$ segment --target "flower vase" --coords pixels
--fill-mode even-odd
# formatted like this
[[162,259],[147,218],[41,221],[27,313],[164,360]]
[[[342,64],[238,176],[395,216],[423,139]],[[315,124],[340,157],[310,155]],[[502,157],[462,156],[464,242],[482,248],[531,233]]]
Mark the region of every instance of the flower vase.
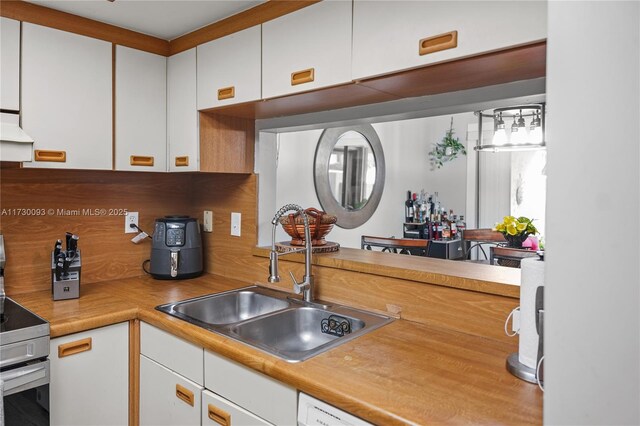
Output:
[[507,242],[507,247],[513,248],[522,249],[524,241],[528,238],[528,234],[516,235],[511,235],[507,234],[506,233],[505,238]]

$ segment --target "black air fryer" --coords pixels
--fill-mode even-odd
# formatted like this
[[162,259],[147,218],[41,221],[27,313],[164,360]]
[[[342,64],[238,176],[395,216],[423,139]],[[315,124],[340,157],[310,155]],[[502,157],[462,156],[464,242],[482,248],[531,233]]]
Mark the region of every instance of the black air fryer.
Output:
[[185,216],[165,216],[164,218],[156,219],[150,261],[150,274],[157,279],[184,279],[196,277],[202,274],[203,270],[202,251],[202,243],[199,225],[196,219]]

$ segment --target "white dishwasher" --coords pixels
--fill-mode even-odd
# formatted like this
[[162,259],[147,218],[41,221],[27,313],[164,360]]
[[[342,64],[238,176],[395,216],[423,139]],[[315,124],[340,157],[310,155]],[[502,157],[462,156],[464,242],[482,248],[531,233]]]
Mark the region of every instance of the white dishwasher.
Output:
[[359,426],[372,426],[371,424],[361,419],[334,407],[324,402],[303,393],[299,393],[298,408],[298,416],[297,420],[298,426],[340,426],[344,425]]

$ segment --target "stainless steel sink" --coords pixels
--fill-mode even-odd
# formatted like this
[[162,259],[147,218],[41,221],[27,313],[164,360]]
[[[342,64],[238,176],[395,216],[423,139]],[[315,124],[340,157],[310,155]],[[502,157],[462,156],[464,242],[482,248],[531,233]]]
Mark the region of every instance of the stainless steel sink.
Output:
[[286,299],[272,296],[256,287],[249,288],[205,296],[176,303],[161,305],[157,309],[190,322],[212,326],[237,323],[242,321],[287,308],[291,305]]
[[391,322],[391,318],[339,305],[328,305],[306,302],[294,298],[288,293],[257,286],[250,287],[159,306],[156,309],[191,323],[247,344],[291,362],[303,361]]

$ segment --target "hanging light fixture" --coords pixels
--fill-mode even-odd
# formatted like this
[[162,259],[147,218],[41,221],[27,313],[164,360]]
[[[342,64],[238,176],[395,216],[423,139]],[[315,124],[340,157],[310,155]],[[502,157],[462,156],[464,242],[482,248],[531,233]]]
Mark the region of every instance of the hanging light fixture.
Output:
[[[545,148],[544,128],[545,108],[545,103],[540,104],[522,105],[510,107],[494,109],[492,114],[487,114],[482,111],[475,112],[478,117],[478,128],[479,134],[477,144],[475,148],[476,151],[491,151],[495,152],[504,151],[536,150]],[[494,133],[490,144],[485,144],[482,131],[483,119],[492,119],[494,126]],[[510,119],[510,117],[513,121],[510,127],[511,132],[506,132],[505,125],[505,119]],[[527,128],[525,118],[528,122],[529,117],[531,120],[529,128]]]

